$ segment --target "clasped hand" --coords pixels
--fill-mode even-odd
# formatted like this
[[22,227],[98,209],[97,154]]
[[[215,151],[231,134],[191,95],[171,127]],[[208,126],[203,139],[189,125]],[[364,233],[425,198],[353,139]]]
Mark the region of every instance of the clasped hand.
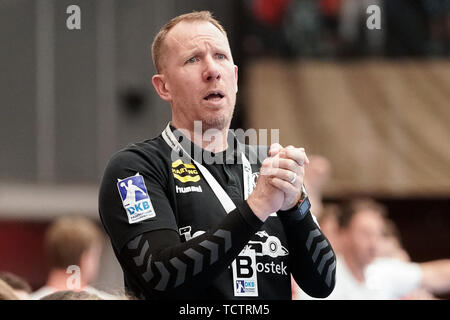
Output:
[[255,188],[249,197],[247,201],[253,212],[264,222],[270,214],[279,210],[287,210],[295,206],[300,199],[302,194],[302,188],[305,172],[305,166],[309,161],[304,148],[296,148],[292,146],[282,147],[280,144],[276,143],[271,145],[269,152],[269,157],[263,161]]

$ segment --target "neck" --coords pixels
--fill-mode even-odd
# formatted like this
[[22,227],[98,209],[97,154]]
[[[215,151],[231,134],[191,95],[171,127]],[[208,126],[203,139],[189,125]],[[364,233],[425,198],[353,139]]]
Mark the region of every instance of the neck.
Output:
[[226,150],[228,146],[228,141],[227,141],[229,125],[222,129],[214,128],[205,128],[201,121],[197,122],[192,126],[184,126],[179,124],[175,121],[171,121],[171,125],[182,132],[191,142],[205,150],[211,152],[216,153],[221,152]]
[[[68,278],[73,275],[69,273],[68,273],[63,269],[52,269],[49,274],[46,286],[48,286],[58,290],[68,290],[67,283]],[[80,284],[80,289],[84,288],[87,284],[83,281],[83,277],[81,277]]]

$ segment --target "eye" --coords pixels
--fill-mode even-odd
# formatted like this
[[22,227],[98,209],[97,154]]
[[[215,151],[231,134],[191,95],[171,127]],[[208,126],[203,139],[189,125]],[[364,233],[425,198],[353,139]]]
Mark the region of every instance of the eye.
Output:
[[194,63],[198,61],[199,61],[198,57],[192,57],[186,61],[186,64],[190,63]]
[[226,56],[224,54],[218,53],[217,52],[216,57],[221,60],[226,58]]

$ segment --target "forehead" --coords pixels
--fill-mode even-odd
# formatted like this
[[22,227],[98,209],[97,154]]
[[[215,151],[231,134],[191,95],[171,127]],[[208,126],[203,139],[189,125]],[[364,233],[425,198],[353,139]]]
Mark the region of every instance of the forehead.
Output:
[[192,50],[197,48],[206,44],[222,47],[229,48],[228,40],[224,34],[215,26],[211,23],[206,21],[181,21],[169,31],[166,37],[166,45],[177,52],[181,50]]
[[355,214],[350,224],[354,227],[368,227],[380,229],[384,227],[384,221],[382,217],[375,211],[367,209],[368,210],[362,210]]

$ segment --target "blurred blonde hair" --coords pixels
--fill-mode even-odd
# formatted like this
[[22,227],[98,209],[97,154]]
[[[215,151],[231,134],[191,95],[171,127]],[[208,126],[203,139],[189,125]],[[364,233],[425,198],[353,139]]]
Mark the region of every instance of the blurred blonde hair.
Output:
[[0,300],[20,300],[14,292],[13,288],[10,286],[4,281],[0,279]]
[[57,291],[41,298],[40,300],[104,300],[95,294],[84,291],[63,290],[61,291]]
[[56,220],[51,224],[46,233],[44,243],[46,253],[50,268],[66,268],[70,265],[78,265],[80,262],[82,254],[92,247],[96,244],[102,244],[103,238],[101,231],[96,224],[87,218],[81,217],[63,217]]

